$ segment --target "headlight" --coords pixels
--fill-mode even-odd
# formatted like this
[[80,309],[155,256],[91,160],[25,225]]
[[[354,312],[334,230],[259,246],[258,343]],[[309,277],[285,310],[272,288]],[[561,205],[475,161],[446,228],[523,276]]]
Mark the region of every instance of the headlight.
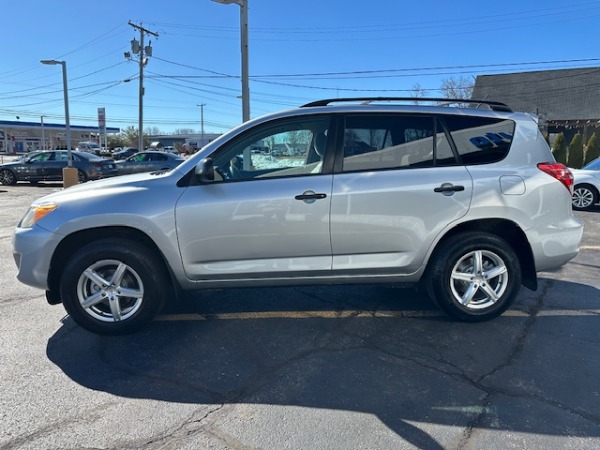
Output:
[[18,225],[19,228],[31,228],[35,224],[41,219],[56,209],[58,205],[54,203],[50,204],[46,204],[42,205],[30,206],[30,207]]

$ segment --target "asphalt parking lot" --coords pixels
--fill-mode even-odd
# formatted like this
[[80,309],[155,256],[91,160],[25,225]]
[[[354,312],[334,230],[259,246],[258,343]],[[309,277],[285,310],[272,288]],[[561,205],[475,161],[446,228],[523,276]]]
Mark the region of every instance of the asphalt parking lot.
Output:
[[576,214],[586,225],[580,254],[558,272],[540,274],[540,288],[536,293],[523,288],[515,305],[499,319],[481,324],[458,323],[446,317],[418,291],[386,285],[219,290],[189,296],[186,304],[170,308],[144,332],[124,337],[98,337],[78,328],[65,314],[61,306],[47,306],[43,292],[17,283],[11,251],[11,233],[32,199],[61,188],[60,184],[0,186],[0,281],[0,449],[50,449],[61,448],[146,449],[196,448],[227,449],[458,449],[557,448],[600,449],[600,263],[600,210]]

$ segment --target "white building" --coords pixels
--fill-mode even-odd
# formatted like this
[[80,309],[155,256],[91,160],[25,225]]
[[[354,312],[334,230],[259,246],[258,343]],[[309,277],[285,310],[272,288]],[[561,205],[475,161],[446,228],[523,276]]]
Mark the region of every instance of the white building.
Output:
[[[66,149],[67,145],[66,134],[66,127],[64,124],[33,122],[11,121],[0,121],[0,152],[10,153],[27,152],[35,150],[48,149]],[[100,135],[98,126],[90,126],[70,125],[71,143],[73,149],[77,148],[79,142],[91,141],[98,142],[100,138]],[[120,133],[120,128],[106,127],[106,134]]]

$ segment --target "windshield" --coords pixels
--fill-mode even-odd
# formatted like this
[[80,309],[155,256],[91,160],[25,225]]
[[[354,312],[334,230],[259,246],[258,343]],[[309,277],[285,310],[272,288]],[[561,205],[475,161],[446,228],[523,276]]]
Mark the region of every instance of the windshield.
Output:
[[586,170],[600,170],[600,158],[597,158],[585,166],[584,167],[583,169]]
[[100,147],[98,143],[88,142],[83,142],[79,144],[80,149],[81,148],[92,149],[99,149]]

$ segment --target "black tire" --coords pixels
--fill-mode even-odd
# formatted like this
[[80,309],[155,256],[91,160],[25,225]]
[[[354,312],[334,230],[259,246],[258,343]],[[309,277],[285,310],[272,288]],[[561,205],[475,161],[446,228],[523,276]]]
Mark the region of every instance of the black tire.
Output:
[[11,170],[7,169],[1,169],[0,172],[0,183],[3,185],[14,185],[17,183],[17,179],[15,175]]
[[498,316],[511,306],[521,286],[521,271],[519,259],[514,251],[507,242],[495,235],[483,232],[467,232],[453,236],[442,242],[433,257],[427,279],[430,294],[443,311],[460,321],[476,322],[489,320]]
[[[77,324],[89,331],[103,335],[117,335],[135,332],[152,321],[161,309],[167,295],[168,279],[164,263],[154,253],[144,246],[134,241],[123,239],[105,239],[88,244],[76,252],[68,261],[63,272],[60,285],[60,293],[65,309]],[[114,320],[117,315],[121,320]],[[84,305],[87,299],[88,305]]]
[[589,210],[598,202],[599,198],[599,194],[597,190],[593,186],[586,184],[575,185],[572,198],[572,206],[574,210],[584,211]]
[[88,177],[84,171],[78,169],[78,183],[84,183],[88,181]]

